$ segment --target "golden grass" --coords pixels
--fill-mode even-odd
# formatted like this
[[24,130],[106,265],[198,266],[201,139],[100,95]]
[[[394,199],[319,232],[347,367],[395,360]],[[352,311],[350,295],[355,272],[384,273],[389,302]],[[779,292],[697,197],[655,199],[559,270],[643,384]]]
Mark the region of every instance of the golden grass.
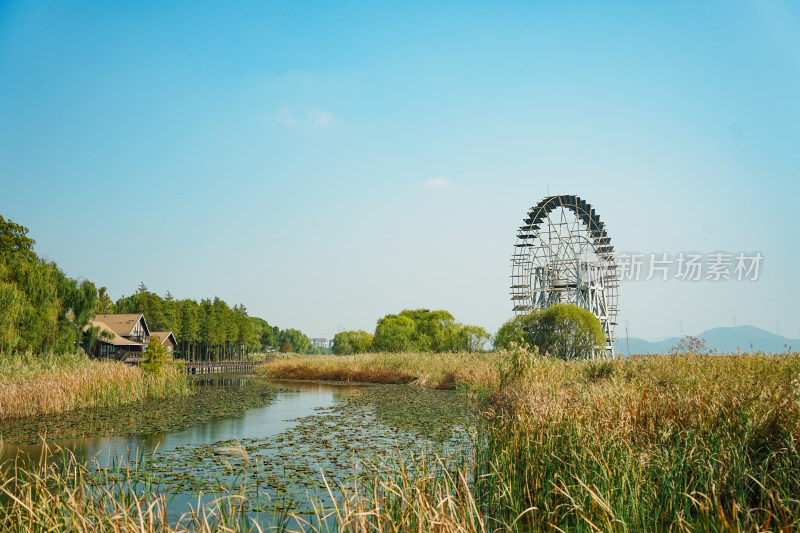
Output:
[[53,413],[82,408],[111,407],[150,398],[161,398],[191,393],[191,388],[185,373],[167,364],[160,375],[147,374],[139,368],[129,366],[119,362],[95,360],[82,355],[39,355],[26,354],[18,355],[0,354],[0,420]]
[[534,530],[635,531],[741,531],[796,530],[800,522],[800,359],[795,355],[772,356],[684,356],[596,362],[564,362],[538,358],[524,373],[490,398],[481,431],[486,438],[479,443],[476,461],[479,499],[496,515],[509,517],[533,507],[526,519]]
[[332,531],[355,533],[390,532],[484,533],[491,531],[509,531],[514,528],[510,524],[493,522],[484,514],[471,486],[469,468],[464,466],[455,468],[440,458],[431,461],[422,456],[397,452],[393,459],[380,465],[367,461],[360,462],[365,473],[350,485],[332,487],[325,481],[332,504],[327,507],[314,502],[315,512],[313,521],[291,514],[301,528],[286,531],[317,533]]
[[[466,509],[475,504],[481,513],[463,515],[453,527],[442,525],[441,531],[480,531],[515,523],[523,531],[789,531],[800,529],[800,362],[798,354],[685,355],[597,361],[561,361],[516,350],[496,354],[367,354],[349,357],[293,357],[263,369],[269,375],[294,378],[375,381],[389,380],[481,392],[483,414],[479,423],[470,493],[453,493],[454,483],[441,479],[427,484],[425,491],[412,484],[393,484],[383,476],[381,490],[337,503],[336,516],[351,531],[393,531],[448,523],[435,512],[453,500]],[[392,517],[403,527],[390,527]]]
[[[795,355],[677,356],[605,361],[559,361],[518,351],[498,354],[367,354],[349,357],[301,356],[280,359],[262,369],[270,376],[310,379],[395,380],[423,385],[484,391],[474,453],[463,456],[461,465],[434,466],[426,459],[403,456],[392,464],[364,465],[369,475],[358,479],[352,487],[336,487],[334,505],[318,509],[317,521],[290,531],[436,531],[441,533],[499,531],[681,531],[798,531],[800,524],[800,359]],[[220,530],[244,530],[251,525],[242,519],[243,501],[231,499],[221,507],[198,508],[185,524],[165,524],[161,496],[122,492],[108,494],[101,506],[91,493],[74,491],[89,484],[67,470],[40,475],[36,490],[24,492],[25,484],[0,475],[0,492],[26,495],[0,511],[0,529],[23,530],[23,520],[41,530],[98,528],[125,531],[207,530],[200,516],[223,517],[212,525]]]
[[269,377],[285,379],[298,379],[380,383],[408,383],[446,389],[454,388],[460,385],[476,389],[492,385],[498,381],[499,377],[496,353],[368,353],[348,356],[318,355],[294,355],[283,358],[277,358],[271,363],[256,369],[257,373]]
[[190,531],[203,533],[260,530],[245,514],[246,499],[240,491],[222,491],[209,502],[200,501],[180,517],[170,517],[167,512],[169,496],[157,486],[133,481],[138,463],[101,468],[95,461],[90,467],[76,459],[70,451],[57,450],[54,458],[46,444],[38,464],[27,467],[13,462],[0,465],[0,531],[25,533],[33,531],[47,532],[62,531],[89,533],[109,531],[123,533],[186,532]]

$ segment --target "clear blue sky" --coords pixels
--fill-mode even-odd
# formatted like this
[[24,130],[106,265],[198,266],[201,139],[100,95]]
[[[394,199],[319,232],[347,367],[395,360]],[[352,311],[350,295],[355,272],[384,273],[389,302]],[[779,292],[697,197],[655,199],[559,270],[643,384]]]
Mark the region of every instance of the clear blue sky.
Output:
[[216,295],[282,327],[297,327],[311,336],[330,337],[340,329],[373,329],[378,317],[407,308],[445,308],[462,321],[493,330],[511,316],[509,262],[518,226],[529,208],[549,193],[578,194],[596,207],[618,250],[649,252],[761,251],[765,259],[758,282],[629,282],[621,288],[621,332],[652,339],[724,325],[750,324],[800,338],[797,277],[800,159],[800,4],[792,1],[626,2],[265,2],[191,2],[0,2],[0,214],[30,227],[39,254],[54,260],[69,274],[107,286],[113,298],[134,292],[141,281],[157,293],[198,299]]

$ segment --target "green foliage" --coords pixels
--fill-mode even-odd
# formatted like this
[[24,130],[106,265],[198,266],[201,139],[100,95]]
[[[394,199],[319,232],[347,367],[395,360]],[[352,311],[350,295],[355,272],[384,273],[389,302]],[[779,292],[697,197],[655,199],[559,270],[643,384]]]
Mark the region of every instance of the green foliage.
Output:
[[92,283],[85,280],[79,283],[64,274],[55,263],[29,258],[24,254],[5,253],[0,256],[0,352],[32,351],[41,353],[49,351],[60,353],[74,350],[82,335],[82,328],[89,322],[97,301],[97,291]]
[[472,352],[484,350],[492,336],[483,328],[479,326],[469,325],[460,325],[456,324],[456,328],[454,334],[451,338],[450,351],[457,351]]
[[165,364],[168,351],[166,347],[158,337],[151,337],[144,355],[144,359],[141,365],[146,372],[153,374],[160,374],[163,366]]
[[168,292],[164,298],[150,291],[143,282],[133,295],[121,298],[113,304],[105,286],[98,289],[88,280],[77,281],[67,277],[54,263],[41,260],[32,251],[34,241],[26,236],[28,229],[0,216],[0,352],[31,351],[35,353],[74,351],[80,344],[90,353],[103,333],[98,329],[88,327],[94,314],[143,313],[151,331],[172,331],[181,351],[193,359],[215,360],[239,357],[254,350],[267,351],[286,337],[297,352],[315,351],[309,339],[297,329],[281,331],[260,319],[252,320],[243,304],[231,308],[221,298],[205,299],[199,303],[193,300],[177,300]]
[[27,236],[29,229],[8,219],[6,219],[0,214],[0,257],[19,257],[31,261],[35,261],[37,257],[33,250],[35,241]]
[[98,301],[94,311],[95,314],[114,314],[114,304],[107,292],[107,287],[100,287],[98,294]]
[[526,344],[512,344],[508,348],[501,351],[496,363],[500,379],[498,388],[502,390],[510,384],[528,378],[535,361],[540,356],[538,348],[534,347],[531,350]]
[[334,337],[334,341],[333,350],[336,355],[348,355],[360,353],[367,353],[372,349],[373,339],[373,335],[362,330],[356,331],[345,331],[337,333]]
[[309,338],[299,330],[289,328],[291,329],[280,330],[279,339],[282,353],[284,346],[284,342],[287,341],[290,345],[290,351],[302,354],[315,352],[314,346]]
[[540,352],[562,359],[578,359],[589,358],[601,352],[605,345],[605,336],[599,321],[590,311],[572,304],[560,303],[541,310],[509,320],[500,329],[495,338],[495,347],[499,349],[510,349],[515,343],[527,348],[538,347]]
[[292,347],[290,341],[286,338],[284,337],[280,346],[280,352],[283,353],[289,353],[292,351]]
[[504,323],[499,329],[494,339],[494,348],[498,350],[509,350],[516,346],[524,346],[529,348],[530,344],[529,340],[526,336],[524,328],[523,317],[517,316]]
[[250,317],[250,321],[252,322],[258,348],[262,352],[269,352],[279,346],[278,340],[280,332],[280,329],[276,326],[272,326],[266,321],[261,318],[255,317]]
[[98,326],[88,325],[83,332],[82,347],[86,354],[94,354],[97,344],[100,339],[111,340],[115,339],[113,333]]
[[589,358],[599,353],[604,349],[605,337],[600,321],[588,310],[572,304],[556,304],[541,311],[529,322],[532,344],[542,351],[561,359],[580,359]]
[[253,322],[249,319],[245,306],[241,304],[233,307],[233,322],[235,326],[236,336],[236,342],[243,353],[259,346],[258,340]]
[[410,317],[401,314],[400,316],[394,315],[388,315],[378,321],[373,341],[373,347],[376,351],[389,352],[398,352],[421,351],[417,346],[416,339],[416,330],[414,322]]
[[[218,360],[240,357],[255,351],[268,351],[278,343],[279,330],[262,319],[249,316],[246,307],[242,304],[235,305],[231,308],[225,301],[217,297],[203,299],[199,302],[189,299],[177,300],[168,292],[163,298],[153,293],[142,283],[134,295],[120,298],[115,305],[118,313],[143,313],[151,331],[172,331],[175,336],[184,357],[195,360]],[[303,334],[295,329],[288,335],[293,345],[304,346],[302,338],[306,339],[308,346],[312,345]]]
[[377,351],[395,352],[412,351],[443,353],[441,352],[473,351],[482,349],[490,337],[484,329],[476,326],[458,324],[449,312],[442,310],[432,311],[425,309],[405,310],[398,315],[387,315],[378,321],[373,342],[373,349]]

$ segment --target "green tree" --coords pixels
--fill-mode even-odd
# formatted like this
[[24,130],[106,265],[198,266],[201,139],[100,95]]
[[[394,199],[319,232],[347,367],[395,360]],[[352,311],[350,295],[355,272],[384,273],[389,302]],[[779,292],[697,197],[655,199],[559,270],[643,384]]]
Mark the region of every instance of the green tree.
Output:
[[163,331],[171,331],[176,338],[176,340],[183,335],[181,329],[182,323],[180,313],[180,302],[176,300],[168,290],[162,301],[162,310],[164,321],[164,326]]
[[592,357],[604,351],[605,337],[600,321],[588,310],[572,304],[560,303],[515,319],[506,323],[501,330],[511,323],[503,334],[507,338],[514,339],[520,323],[523,331],[523,339],[528,346],[538,348],[540,353],[547,354],[562,359],[580,359]]
[[201,339],[200,332],[200,320],[199,316],[200,312],[199,306],[196,301],[190,299],[180,300],[178,307],[179,312],[181,337],[175,339],[183,345],[184,357],[192,361],[196,360],[198,345]]
[[512,345],[530,347],[530,338],[526,336],[524,328],[523,317],[517,316],[504,323],[499,329],[494,338],[494,348],[498,350],[502,349],[507,350],[512,348]]
[[368,352],[372,349],[373,339],[373,335],[362,330],[356,331],[345,331],[337,333],[334,337],[333,352],[338,355],[348,355]]
[[280,346],[280,352],[283,353],[289,353],[292,351],[292,347],[290,342],[288,338],[284,337]]
[[465,325],[456,322],[452,314],[444,310],[415,309],[402,311],[399,315],[387,315],[378,321],[373,341],[373,348],[377,351],[396,352],[400,351],[443,352],[470,351],[482,349],[490,338],[484,329],[477,326]]
[[159,338],[154,336],[150,338],[141,366],[147,372],[153,374],[160,374],[163,366],[165,364],[168,351],[167,347],[163,344]]
[[391,352],[401,352],[419,350],[419,346],[415,341],[417,336],[415,323],[409,316],[402,315],[388,315],[379,320],[377,324],[373,341],[373,348],[376,351]]
[[53,263],[37,259],[33,261],[21,256],[7,254],[0,258],[0,292],[0,324],[2,328],[0,351],[31,351],[38,353],[49,351],[60,353],[76,349],[82,337],[82,329],[90,321],[97,298],[97,291],[92,283],[85,280],[80,283],[68,277]]
[[107,292],[107,288],[103,286],[99,288],[98,295],[98,302],[93,313],[98,314],[114,314],[114,304]]
[[37,257],[33,250],[35,241],[27,236],[29,231],[26,227],[16,223],[10,219],[6,219],[0,214],[0,257],[5,256],[16,256],[31,261],[35,261]]
[[254,324],[248,317],[246,307],[242,304],[233,307],[234,319],[237,330],[237,336],[236,340],[237,350],[240,356],[250,352],[255,348],[259,346],[258,338],[256,334]]
[[114,340],[114,334],[107,330],[103,329],[99,326],[88,325],[83,333],[82,346],[84,350],[87,354],[94,354],[96,346],[100,339],[110,340]]
[[454,334],[450,342],[451,351],[457,351],[472,352],[484,350],[491,337],[485,329],[481,327],[472,325],[457,325],[453,328]]
[[277,327],[273,327],[266,321],[258,317],[249,317],[249,319],[252,323],[259,347],[262,352],[267,352],[279,346],[278,339],[280,331]]
[[290,328],[280,331],[281,345],[281,350],[283,347],[283,340],[288,340],[291,346],[293,352],[302,354],[307,353],[313,353],[314,349],[313,345],[308,337],[299,330]]

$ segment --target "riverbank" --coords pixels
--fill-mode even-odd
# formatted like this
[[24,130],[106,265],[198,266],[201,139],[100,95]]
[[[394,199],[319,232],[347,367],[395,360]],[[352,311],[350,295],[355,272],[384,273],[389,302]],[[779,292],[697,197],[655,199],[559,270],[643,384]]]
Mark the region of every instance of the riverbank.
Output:
[[276,359],[269,364],[255,370],[258,375],[279,379],[302,379],[322,381],[335,381],[392,384],[412,384],[442,389],[453,389],[460,386],[475,390],[485,389],[496,385],[500,378],[499,358],[496,353],[481,352],[477,353],[369,353],[346,356],[290,354]]
[[82,354],[51,354],[37,355],[29,354],[3,354],[0,358],[0,420],[43,415],[85,408],[110,408],[147,399],[159,399],[190,394],[192,390],[185,373],[170,365],[165,365],[159,375],[148,374],[138,367],[132,367],[119,362],[92,359]]
[[[480,410],[473,447],[454,458],[456,467],[430,468],[422,450],[409,445],[399,448],[396,464],[365,465],[366,475],[354,479],[334,502],[319,514],[337,522],[333,530],[364,531],[388,530],[487,531],[791,531],[800,528],[800,356],[682,356],[603,361],[559,361],[518,351],[498,354],[369,354],[346,358],[316,356],[287,358],[278,368],[302,378],[357,380],[403,376],[404,382],[459,390],[471,394]],[[42,508],[41,520],[70,510],[52,508],[53,502],[69,500],[32,490],[30,498],[7,512]],[[260,478],[252,465],[263,451],[256,442],[248,442],[237,452],[241,458],[231,462],[241,477]],[[295,441],[307,444],[314,428],[325,438],[331,438],[326,422],[337,428],[343,424],[320,415],[297,428]],[[395,412],[379,408],[374,413],[380,418],[398,417],[402,423],[415,424],[429,399],[423,399],[417,406]],[[247,522],[242,515],[220,525],[235,530],[246,530]],[[444,393],[410,386],[391,393],[395,398],[420,392]],[[369,428],[368,418],[345,413],[361,428]],[[124,492],[113,497],[132,502],[139,496]],[[265,445],[286,448],[286,436]],[[198,516],[216,512],[214,506],[198,508]],[[211,450],[204,450],[201,457],[217,457]],[[314,531],[300,526],[289,531]],[[311,447],[324,456],[322,446]]]
[[297,357],[278,361],[265,370],[282,377],[365,381],[390,379],[477,392],[482,411],[473,466],[476,482],[469,497],[496,523],[510,523],[522,515],[519,523],[536,530],[594,531],[741,530],[796,529],[800,524],[800,359],[794,355],[670,356],[604,361],[558,361],[518,351],[498,354],[365,354],[348,357]]

